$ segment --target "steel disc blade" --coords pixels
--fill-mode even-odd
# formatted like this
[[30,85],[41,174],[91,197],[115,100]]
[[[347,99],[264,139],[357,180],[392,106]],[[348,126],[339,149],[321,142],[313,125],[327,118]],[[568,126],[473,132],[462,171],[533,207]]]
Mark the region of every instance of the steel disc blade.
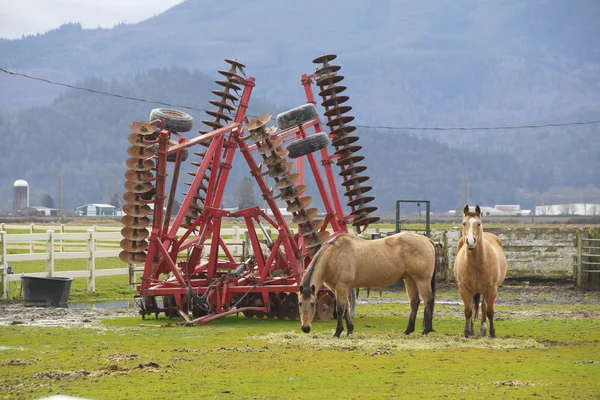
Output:
[[145,252],[137,253],[131,253],[125,250],[122,250],[119,255],[119,259],[124,262],[129,264],[133,264],[144,263],[146,258],[146,254]]
[[285,301],[287,297],[287,294],[281,291],[278,295],[279,299],[279,306],[277,314],[277,318],[280,319],[285,319],[287,315],[285,304]]
[[366,170],[368,168],[365,166],[353,165],[346,168],[338,174],[341,176],[354,176]]
[[337,55],[333,54],[324,54],[314,59],[312,62],[316,64],[327,63],[337,58]]
[[241,313],[244,313],[242,314],[248,318],[251,318],[255,316],[255,311],[253,310],[245,310]]
[[327,122],[326,125],[330,127],[345,125],[351,122],[355,119],[353,116],[339,116]]
[[365,206],[357,209],[352,212],[351,211],[351,215],[354,215],[356,219],[362,218],[368,214],[373,212],[377,210],[377,207],[371,206]]
[[342,104],[348,101],[350,97],[343,95],[339,95],[341,96],[334,96],[322,102],[321,105],[324,107],[330,107]]
[[229,122],[233,120],[233,119],[230,115],[222,113],[222,112],[211,110],[207,110],[206,113],[207,114],[219,120],[225,120],[223,121]]
[[134,229],[126,227],[121,229],[121,234],[124,238],[135,241],[139,241],[147,239],[149,236],[149,231],[146,229]]
[[352,110],[352,107],[348,106],[337,106],[330,109],[323,114],[327,117],[340,116]]
[[228,92],[224,91],[217,90],[213,90],[212,93],[221,98],[230,100],[234,102],[238,102],[238,98],[234,95]]
[[361,205],[363,205],[370,202],[374,200],[375,198],[371,196],[359,196],[346,204],[350,207]]
[[324,231],[313,234],[312,236],[308,236],[306,237],[305,246],[309,249],[320,245],[325,241],[326,241],[329,236],[329,232],[327,231]]
[[127,239],[122,239],[120,243],[121,248],[132,253],[138,253],[146,251],[148,247],[148,243],[144,240],[139,241],[135,241]]
[[146,182],[148,183],[138,183],[127,181],[126,181],[124,185],[124,186],[129,192],[136,193],[144,193],[148,192],[153,189],[153,187],[152,183]]
[[345,157],[361,150],[362,146],[355,145],[353,146],[349,145],[351,146],[346,146],[337,150],[334,154],[339,155],[342,157]]
[[339,158],[336,164],[336,165],[340,166],[344,166],[352,164],[355,164],[363,160],[364,160],[364,156],[351,155],[340,159]]
[[334,75],[330,74],[332,75],[328,75],[321,77],[322,78],[316,81],[317,85],[322,86],[328,86],[333,85],[340,82],[344,79],[344,77],[340,75]]
[[[232,111],[236,108],[230,105],[226,102],[217,100],[209,100],[210,104],[217,107],[222,110],[225,110]],[[226,87],[232,88],[235,90],[241,89],[234,84],[228,81],[217,81],[217,83],[222,85]]]
[[131,158],[129,158],[126,162],[126,166],[130,169],[138,171],[148,171],[155,168],[155,165],[153,160],[149,159],[142,159],[135,157]]
[[125,176],[127,180],[132,182],[139,183],[145,183],[154,179],[154,175],[150,172],[148,171],[144,171],[128,170],[130,171],[126,171]]
[[366,181],[369,180],[369,176],[364,176],[360,175],[362,176],[356,176],[347,178],[342,184],[343,186],[348,187],[357,185]]
[[249,131],[253,131],[266,125],[271,119],[272,115],[268,114],[265,114],[251,120],[246,126],[246,127]]
[[282,138],[278,137],[277,138],[269,140],[268,142],[264,142],[260,143],[260,147],[257,150],[259,154],[265,154],[278,148],[282,145],[283,141]]
[[282,162],[282,160],[285,161],[289,154],[289,151],[285,150],[280,150],[279,152],[278,150],[276,155],[272,155],[264,159],[263,164],[268,166],[274,164]]
[[315,74],[319,76],[326,76],[334,73],[340,70],[341,68],[340,66],[334,65],[327,65],[317,70],[316,69]]
[[298,234],[301,236],[307,236],[317,232],[321,229],[324,224],[324,220],[313,220],[300,225],[299,226]]
[[352,225],[357,227],[360,226],[365,226],[376,222],[380,220],[380,218],[379,217],[371,216],[367,216],[354,220],[352,224]]
[[307,196],[300,199],[298,199],[293,203],[286,208],[287,211],[293,213],[304,209],[309,205],[312,203],[312,198],[311,196]]
[[272,319],[276,317],[278,315],[279,311],[280,303],[280,299],[277,293],[271,292],[269,295],[269,304],[270,302],[269,310],[266,314],[267,318]]
[[129,204],[133,204],[142,205],[149,203],[141,198],[141,194],[137,194],[132,192],[125,192],[123,196],[124,201]]
[[325,97],[340,93],[348,89],[344,86],[329,86],[321,91],[318,96]]
[[274,178],[277,177],[281,176],[288,173],[290,171],[295,167],[295,163],[293,162],[288,162],[281,165],[276,164],[272,166],[269,170],[269,176]]
[[202,123],[212,128],[212,130],[215,130],[220,128],[224,125],[217,121],[203,120]]
[[317,315],[321,321],[326,321],[330,320],[334,313],[335,309],[335,305],[334,301],[331,296],[327,293],[323,294],[317,302]]
[[297,186],[291,186],[282,190],[281,193],[281,199],[285,201],[288,201],[300,196],[305,193],[307,189],[306,185],[299,185]]
[[244,68],[247,66],[245,65],[237,60],[238,59],[225,59],[224,61],[237,68]]
[[300,177],[300,173],[294,173],[282,177],[278,180],[275,186],[275,188],[280,190],[287,187],[292,186],[298,181]]
[[135,158],[142,159],[148,159],[153,157],[157,154],[152,146],[147,147],[131,146],[127,148],[127,153],[131,156]]
[[146,135],[150,135],[157,131],[158,129],[156,125],[144,121],[140,121],[138,122],[134,122],[131,124],[129,126],[130,131],[139,135],[146,136]]
[[134,229],[142,229],[150,225],[151,221],[148,217],[139,218],[131,216],[125,216],[123,217],[122,217],[121,221],[126,227]]
[[122,208],[125,214],[136,217],[144,217],[148,215],[152,212],[152,208],[148,205],[143,205],[129,204],[125,204]]
[[357,186],[345,192],[345,196],[351,197],[349,196],[354,196],[368,192],[373,188],[369,186]]
[[304,210],[303,211],[305,212],[300,211],[292,220],[292,223],[299,224],[301,224],[311,220],[318,215],[319,212],[317,208],[312,208]]

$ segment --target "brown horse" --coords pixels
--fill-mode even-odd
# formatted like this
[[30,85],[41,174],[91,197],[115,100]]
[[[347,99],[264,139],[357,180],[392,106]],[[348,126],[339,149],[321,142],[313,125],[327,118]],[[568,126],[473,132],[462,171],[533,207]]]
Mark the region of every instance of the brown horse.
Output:
[[434,245],[427,237],[413,233],[403,232],[382,239],[368,240],[346,234],[338,236],[323,245],[309,265],[301,282],[299,306],[302,332],[309,333],[314,315],[318,289],[324,284],[335,293],[338,322],[334,336],[339,337],[343,330],[343,320],[345,318],[348,334],[352,334],[354,327],[349,310],[348,297],[351,289],[361,287],[384,287],[404,278],[411,309],[406,335],[414,331],[416,315],[420,301],[419,292],[425,303],[423,335],[433,331],[432,323],[435,289],[435,271],[436,251]]
[[464,309],[466,321],[464,333],[466,337],[474,335],[473,318],[477,318],[480,296],[484,296],[481,306],[481,335],[486,336],[486,316],[489,321],[489,333],[491,338],[495,337],[494,316],[494,302],[497,295],[498,287],[505,279],[507,264],[501,241],[496,235],[483,231],[480,206],[476,206],[475,212],[470,212],[467,204],[463,211],[463,233],[459,242],[454,266],[455,276],[458,286],[460,295],[464,303]]

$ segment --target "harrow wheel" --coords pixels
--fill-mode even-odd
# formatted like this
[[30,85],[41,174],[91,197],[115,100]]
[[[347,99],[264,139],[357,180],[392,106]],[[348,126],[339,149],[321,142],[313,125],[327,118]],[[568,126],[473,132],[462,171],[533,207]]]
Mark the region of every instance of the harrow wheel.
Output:
[[287,294],[283,292],[282,292],[278,294],[279,300],[279,306],[277,312],[277,318],[280,319],[285,319],[287,314],[286,311],[285,307],[285,303],[287,298]]
[[298,294],[295,292],[293,292],[288,294],[284,302],[283,307],[286,313],[286,317],[291,320],[295,320],[299,317],[298,298]]
[[165,315],[170,318],[173,318],[179,316],[178,308],[176,303],[175,296],[173,295],[165,295],[167,296],[163,296],[163,306],[165,310]]
[[270,305],[269,310],[266,314],[267,318],[272,319],[278,316],[280,306],[280,300],[279,296],[275,293],[271,292],[269,295]]
[[149,116],[149,120],[152,121],[163,119],[164,121],[164,129],[177,132],[188,132],[192,130],[193,126],[193,118],[188,114],[184,112],[176,110],[163,108],[157,108],[152,110]]
[[335,303],[332,297],[328,293],[324,293],[317,302],[317,308],[316,312],[320,320],[326,321],[330,320],[334,313],[335,309]]
[[326,133],[318,133],[303,139],[294,142],[287,146],[290,158],[297,158],[310,153],[317,151],[326,147],[329,143],[329,139]]

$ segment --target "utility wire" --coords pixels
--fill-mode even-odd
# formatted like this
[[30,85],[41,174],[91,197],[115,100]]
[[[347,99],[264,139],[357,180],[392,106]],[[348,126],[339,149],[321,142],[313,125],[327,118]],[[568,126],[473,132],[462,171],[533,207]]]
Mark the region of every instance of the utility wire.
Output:
[[[592,120],[588,121],[580,121],[560,123],[553,123],[534,125],[496,126],[494,127],[425,127],[370,125],[354,125],[359,128],[391,130],[404,130],[427,131],[462,131],[485,130],[505,130],[528,129],[534,129],[550,127],[560,127],[582,125],[600,124],[600,120]],[[54,81],[0,68],[0,71],[9,75],[20,76],[25,78],[39,81],[54,85],[66,87],[77,90],[87,91],[91,93],[140,102],[156,104],[190,110],[199,111],[208,111],[207,109],[188,106],[184,105],[168,103],[160,101],[144,99],[101,91]]]

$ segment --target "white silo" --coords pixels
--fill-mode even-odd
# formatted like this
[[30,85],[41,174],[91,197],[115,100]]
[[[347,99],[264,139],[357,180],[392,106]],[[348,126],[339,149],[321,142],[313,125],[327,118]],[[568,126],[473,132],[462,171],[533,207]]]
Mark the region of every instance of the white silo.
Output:
[[29,187],[28,183],[24,180],[18,180],[14,182],[13,212],[19,210],[29,207]]

